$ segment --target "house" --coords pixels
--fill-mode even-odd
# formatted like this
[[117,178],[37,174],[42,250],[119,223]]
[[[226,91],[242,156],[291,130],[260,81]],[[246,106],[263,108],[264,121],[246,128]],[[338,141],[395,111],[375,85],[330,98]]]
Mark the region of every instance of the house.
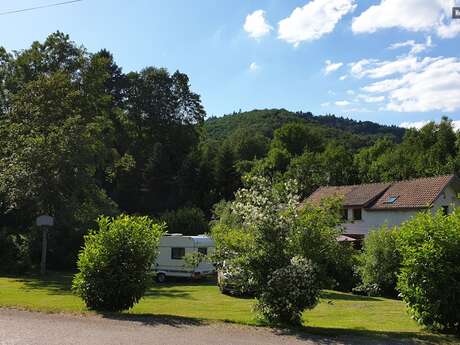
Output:
[[324,198],[337,196],[343,198],[343,224],[345,237],[362,238],[372,229],[380,226],[386,223],[390,226],[396,226],[414,216],[417,212],[429,210],[435,212],[440,209],[447,214],[451,212],[453,208],[460,205],[460,179],[453,175],[414,179],[394,182],[341,186],[328,186],[319,188],[307,198],[306,202],[317,204]]

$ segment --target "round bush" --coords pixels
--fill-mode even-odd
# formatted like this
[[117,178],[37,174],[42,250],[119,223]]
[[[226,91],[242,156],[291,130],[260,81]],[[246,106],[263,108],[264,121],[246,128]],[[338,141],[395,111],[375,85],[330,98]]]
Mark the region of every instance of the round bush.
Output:
[[398,288],[414,319],[426,326],[439,329],[460,332],[460,213],[456,211],[449,216],[445,216],[439,212],[434,216],[429,213],[422,213],[401,226],[398,238],[398,244],[402,257],[402,267],[398,282]]
[[296,257],[291,260],[291,264],[285,267],[275,270],[271,275],[267,285],[259,296],[257,301],[256,308],[264,319],[271,323],[300,324],[302,312],[306,309],[312,309],[319,302],[320,284],[317,274],[317,269],[310,261],[299,257]]
[[142,297],[149,282],[151,267],[156,257],[159,240],[164,232],[163,225],[154,224],[152,220],[147,217],[139,217],[123,215],[116,218],[100,217],[98,223],[99,231],[92,231],[86,236],[84,249],[80,252],[77,264],[79,271],[73,279],[73,289],[85,302],[88,308],[103,311],[119,311],[131,308]]

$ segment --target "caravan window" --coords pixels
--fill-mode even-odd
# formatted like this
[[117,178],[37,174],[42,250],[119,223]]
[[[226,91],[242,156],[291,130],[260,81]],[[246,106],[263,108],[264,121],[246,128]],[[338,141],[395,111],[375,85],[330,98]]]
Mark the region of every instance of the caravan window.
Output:
[[181,247],[173,247],[175,248],[171,248],[171,259],[176,260],[182,260],[185,255],[185,248]]
[[207,255],[207,248],[205,247],[202,247],[198,248],[198,253],[200,253],[204,255]]

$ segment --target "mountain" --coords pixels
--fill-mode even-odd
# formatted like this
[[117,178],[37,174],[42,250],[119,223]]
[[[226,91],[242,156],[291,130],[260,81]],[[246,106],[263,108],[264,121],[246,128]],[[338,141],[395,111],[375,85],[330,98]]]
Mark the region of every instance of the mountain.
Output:
[[273,132],[285,124],[291,122],[302,122],[321,132],[327,138],[343,140],[353,147],[357,148],[369,145],[379,137],[388,136],[393,137],[396,142],[400,142],[405,133],[405,129],[394,126],[387,126],[368,121],[360,121],[334,116],[336,115],[324,115],[316,116],[309,112],[291,112],[284,109],[265,109],[261,110],[255,110],[230,114],[219,117],[211,117],[206,120],[204,126],[209,139],[221,141],[229,137],[237,130],[244,129],[251,133],[259,133],[269,138],[273,138]]

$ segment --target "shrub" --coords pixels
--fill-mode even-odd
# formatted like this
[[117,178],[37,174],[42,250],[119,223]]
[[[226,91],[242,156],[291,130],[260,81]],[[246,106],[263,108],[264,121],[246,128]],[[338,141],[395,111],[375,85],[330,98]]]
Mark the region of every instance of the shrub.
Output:
[[77,264],[79,271],[75,276],[73,282],[73,289],[85,302],[88,308],[103,311],[119,311],[131,308],[143,295],[150,281],[149,272],[156,257],[159,240],[164,232],[163,225],[154,224],[152,220],[147,217],[122,215],[116,218],[102,217],[98,219],[99,231],[91,231],[85,238],[85,246],[79,255]]
[[[222,218],[213,222],[212,235],[216,243],[214,257],[219,267],[232,267],[245,274],[236,276],[250,277],[252,283],[238,284],[244,288],[250,287],[257,297],[259,314],[272,323],[298,323],[303,309],[313,307],[316,303],[316,289],[322,286],[327,279],[327,266],[334,260],[324,259],[339,248],[336,238],[340,232],[336,227],[339,221],[338,212],[340,208],[337,200],[331,200],[326,204],[319,207],[300,207],[296,181],[290,181],[275,183],[267,178],[253,175],[245,177],[246,187],[239,190],[235,195],[235,199],[231,204],[232,221],[228,224],[224,221],[231,218]],[[314,269],[305,264],[303,260],[313,263]],[[297,285],[297,287],[291,291],[291,285]],[[300,257],[304,259],[293,259]]]
[[29,240],[25,235],[11,232],[5,228],[0,230],[0,272],[11,274],[15,274],[22,273],[29,269],[31,265],[30,254],[30,245]]
[[294,257],[291,261],[290,265],[276,270],[272,273],[266,287],[257,299],[256,310],[268,321],[272,323],[279,323],[300,324],[302,312],[306,309],[312,309],[319,302],[320,284],[316,272],[316,267],[308,260],[298,257]]
[[162,214],[161,219],[163,221],[167,224],[168,232],[171,233],[181,233],[185,235],[192,235],[203,234],[209,230],[208,223],[204,214],[202,210],[198,208],[192,207],[183,207],[185,208],[180,208],[174,211],[169,211]]
[[402,257],[402,267],[398,282],[398,288],[414,319],[426,326],[443,330],[460,331],[460,212],[456,211],[445,217],[440,211],[434,215],[423,212],[401,226],[398,238],[398,244]]
[[382,294],[387,295],[396,295],[396,290],[397,278],[401,264],[401,258],[396,244],[398,233],[397,228],[389,229],[385,224],[381,228],[371,231],[365,239],[362,253],[360,256],[360,265],[358,271],[364,286],[371,287],[370,291],[374,294],[378,291]]

